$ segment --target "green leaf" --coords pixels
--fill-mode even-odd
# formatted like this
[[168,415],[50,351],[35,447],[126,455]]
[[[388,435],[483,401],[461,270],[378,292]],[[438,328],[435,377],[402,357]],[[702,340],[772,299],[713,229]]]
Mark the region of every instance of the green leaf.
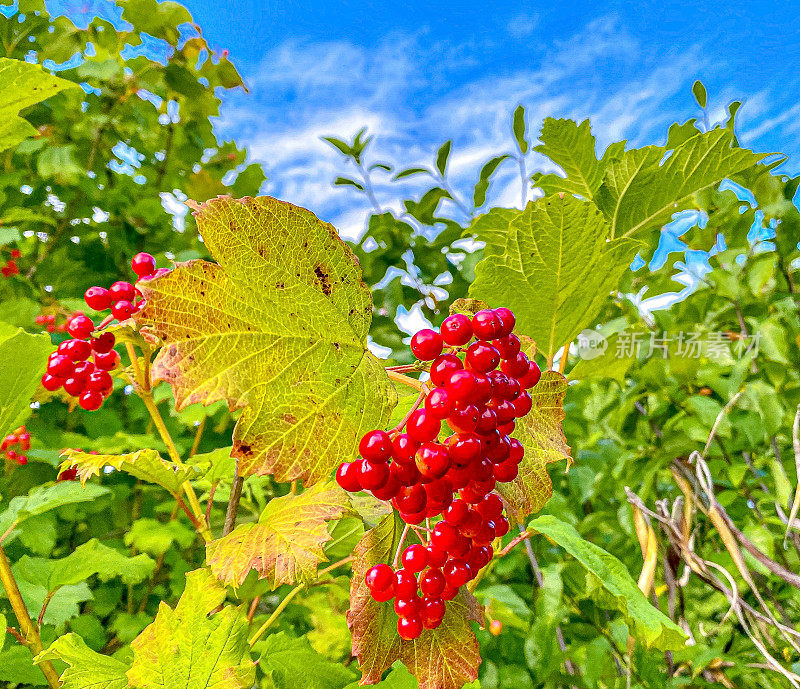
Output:
[[534,338],[550,361],[559,348],[573,340],[582,329],[592,324],[636,253],[639,243],[630,239],[607,241],[609,227],[602,215],[593,204],[565,194],[542,198],[528,204],[525,210],[495,209],[477,219],[472,228],[478,239],[485,241],[484,257],[475,268],[476,278],[470,289],[470,295],[486,301],[491,306],[505,305],[516,314],[518,331]]
[[327,142],[333,146],[343,154],[348,157],[352,156],[352,149],[348,143],[340,139],[333,137],[322,137],[323,140]]
[[47,682],[42,672],[33,664],[33,655],[29,649],[15,642],[0,653],[0,680],[9,684],[3,686],[22,684],[29,684],[35,686],[46,686]]
[[426,168],[420,167],[413,167],[404,170],[396,174],[393,178],[394,181],[404,178],[420,174],[431,174],[430,170]]
[[199,453],[188,459],[187,462],[190,466],[195,467],[201,472],[204,479],[210,482],[225,480],[229,481],[233,479],[236,461],[231,455],[232,447],[229,446],[216,449],[207,453]]
[[706,89],[704,85],[700,80],[696,80],[692,86],[692,92],[699,107],[705,109],[707,102],[707,93]]
[[593,199],[603,180],[604,164],[597,159],[595,138],[591,131],[590,121],[585,120],[579,125],[572,120],[545,118],[540,139],[542,143],[533,149],[548,157],[565,171],[566,179],[554,174],[536,175],[533,182],[544,191],[545,195],[560,192],[579,195],[587,199]]
[[37,664],[47,660],[59,660],[69,665],[61,676],[62,689],[125,689],[129,686],[126,674],[128,666],[116,658],[99,654],[88,647],[80,636],[73,633],[69,633],[56,639],[50,647],[36,656],[33,662]]
[[93,454],[67,448],[60,455],[65,458],[61,465],[62,470],[73,467],[77,469],[77,475],[83,486],[91,477],[100,475],[104,467],[109,466],[119,471],[126,472],[139,479],[161,486],[174,495],[180,494],[182,485],[187,481],[198,477],[200,470],[193,466],[178,466],[161,458],[157,450],[147,449],[121,455]]
[[23,109],[47,99],[64,89],[77,88],[78,84],[51,75],[38,64],[0,57],[0,150],[4,150],[15,146],[25,139],[36,134],[36,130],[29,122],[18,115]]
[[[380,603],[373,600],[364,582],[366,570],[378,563],[391,563],[398,546],[404,525],[395,513],[386,517],[374,528],[366,533],[356,548],[350,596],[351,607],[347,614],[347,621],[352,633],[352,652],[358,659],[362,674],[361,684],[373,684],[379,681],[384,671],[397,660],[402,661],[418,681],[420,689],[461,689],[463,685],[477,677],[480,660],[478,644],[469,622],[481,623],[483,618],[482,610],[470,592],[463,591],[446,604],[446,614],[440,626],[433,630],[423,630],[421,636],[412,641],[401,640],[396,631],[397,617],[390,602]],[[406,544],[418,542],[409,532]]]
[[156,0],[123,0],[119,3],[123,6],[122,19],[129,22],[135,26],[137,30],[165,40],[174,46],[178,43],[181,36],[178,25],[192,23],[192,17],[188,10],[177,2],[160,2]]
[[6,618],[4,614],[0,613],[0,651],[1,653],[4,647],[5,639],[7,632],[7,627]]
[[198,207],[195,216],[206,246],[220,264],[196,261],[180,264],[167,275],[138,284],[148,303],[138,318],[166,342],[153,364],[153,376],[172,384],[178,410],[197,401],[206,404],[225,399],[232,408],[245,407],[234,430],[233,455],[238,458],[241,475],[272,474],[281,482],[302,478],[306,486],[327,478],[339,462],[354,455],[359,438],[368,430],[382,427],[395,403],[394,389],[379,361],[365,348],[372,310],[371,296],[352,253],[333,228],[304,209],[267,197],[241,199],[218,198]]
[[512,157],[507,154],[504,154],[493,158],[486,162],[480,170],[479,179],[474,188],[473,195],[473,202],[475,209],[483,206],[486,200],[486,196],[492,177],[501,163]]
[[48,146],[39,156],[37,162],[37,171],[43,178],[52,178],[63,184],[70,184],[75,183],[84,171],[75,159],[75,148],[71,145],[63,146]]
[[364,185],[352,179],[343,177],[336,177],[334,181],[334,185],[339,186],[351,186],[361,191],[364,191]]
[[178,521],[160,522],[156,519],[146,518],[140,518],[133,523],[124,540],[127,545],[132,545],[138,549],[153,556],[161,556],[167,552],[174,542],[181,548],[187,548],[193,544],[197,533]]
[[438,149],[436,159],[436,166],[442,176],[446,175],[446,170],[452,145],[452,141],[448,140]]
[[[20,577],[18,581],[19,588],[26,605],[30,611],[40,611],[48,597],[49,601],[43,619],[44,624],[60,627],[69,620],[80,615],[80,605],[92,599],[93,595],[87,584],[83,582],[60,587],[54,593],[47,590],[46,586],[38,583],[33,583]],[[0,589],[0,593],[4,594],[4,590]]]
[[260,577],[268,580],[273,589],[281,585],[316,579],[317,565],[326,560],[323,545],[333,539],[327,528],[327,522],[340,518],[349,505],[347,494],[335,483],[317,484],[298,495],[288,495],[271,499],[262,513],[257,524],[242,524],[226,536],[207,544],[207,562],[215,576],[225,583],[237,587],[242,584],[251,569],[256,569]]
[[[109,493],[109,489],[98,485],[90,484],[84,488],[77,483],[67,481],[48,486],[41,486],[36,488],[27,496],[17,496],[11,500],[7,509],[0,516],[0,536],[29,517],[69,504],[90,501]],[[3,543],[8,543],[14,536],[16,532],[10,532]]]
[[284,631],[268,636],[263,645],[258,667],[270,678],[276,689],[295,689],[298,685],[298,678],[302,677],[302,685],[304,689],[342,689],[355,679],[355,674],[340,664],[330,661],[313,649],[306,638],[295,638],[288,636]]
[[528,153],[529,147],[529,143],[526,136],[525,109],[523,105],[518,105],[514,111],[512,121],[512,128],[514,136],[520,151],[524,155]]
[[[520,523],[523,518],[542,509],[553,493],[553,486],[547,470],[549,464],[566,460],[568,466],[571,462],[570,449],[561,427],[565,416],[563,405],[567,389],[567,381],[563,375],[554,371],[544,371],[540,380],[529,392],[533,403],[531,411],[518,421],[513,435],[523,443],[525,454],[519,466],[519,475],[510,483],[498,483],[497,490],[506,501],[510,518]],[[532,358],[533,354],[528,348],[528,353]]]
[[154,572],[155,561],[143,554],[127,557],[116,550],[102,544],[96,539],[92,539],[78,547],[66,557],[58,559],[36,558],[23,555],[14,567],[19,577],[31,583],[44,585],[48,592],[52,592],[64,586],[77,584],[96,574],[101,581],[108,581],[119,576],[124,584],[134,585],[142,582]]
[[220,689],[248,689],[255,682],[255,666],[249,656],[248,638],[249,626],[243,607],[224,606],[217,612],[213,612],[224,602],[226,595],[225,588],[206,570],[197,570],[187,574],[186,588],[174,610],[162,602],[155,619],[131,644],[135,659],[127,673],[129,685],[141,689],[205,689],[209,687]]
[[687,637],[675,623],[654,607],[645,597],[622,563],[617,558],[580,536],[574,527],[550,515],[543,515],[531,521],[527,528],[542,534],[565,550],[582,564],[596,579],[599,586],[608,594],[616,609],[622,613],[634,637],[648,648],[654,647],[661,651],[681,649]]
[[30,402],[39,385],[40,379],[45,370],[48,355],[54,350],[48,335],[33,335],[18,329],[11,335],[0,338],[0,359],[3,363],[4,374],[0,378],[0,435],[4,436],[23,423],[30,413]]

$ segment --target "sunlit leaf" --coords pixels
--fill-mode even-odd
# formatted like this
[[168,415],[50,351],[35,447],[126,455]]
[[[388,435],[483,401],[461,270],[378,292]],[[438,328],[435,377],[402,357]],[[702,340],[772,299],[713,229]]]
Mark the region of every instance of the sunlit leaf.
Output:
[[47,660],[61,660],[69,666],[61,675],[62,689],[125,689],[129,686],[126,673],[128,666],[116,658],[99,654],[88,647],[81,637],[71,632],[56,639],[50,647],[35,657],[34,662],[38,664]]
[[21,330],[0,337],[0,359],[3,363],[3,374],[0,378],[0,437],[12,431],[23,422],[30,412],[29,404],[39,384],[39,380],[45,369],[49,353],[54,350],[48,336],[30,334]]

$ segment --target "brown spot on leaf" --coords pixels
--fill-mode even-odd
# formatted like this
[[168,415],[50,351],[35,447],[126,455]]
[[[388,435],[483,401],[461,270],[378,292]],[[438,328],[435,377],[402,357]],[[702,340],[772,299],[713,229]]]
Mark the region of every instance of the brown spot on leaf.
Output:
[[330,277],[328,273],[319,265],[316,265],[314,269],[315,274],[323,292],[326,296],[330,296],[331,292]]
[[288,413],[284,413],[281,417],[283,421],[287,423],[288,424],[293,425],[297,423],[297,418],[292,414]]

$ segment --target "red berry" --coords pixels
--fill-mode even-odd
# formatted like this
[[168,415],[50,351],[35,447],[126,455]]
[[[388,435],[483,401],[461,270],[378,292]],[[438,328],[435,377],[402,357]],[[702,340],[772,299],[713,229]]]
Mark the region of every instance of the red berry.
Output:
[[394,590],[396,583],[396,578],[394,572],[388,564],[380,563],[370,568],[365,575],[365,584],[373,591],[377,591]]
[[448,417],[447,422],[451,429],[459,433],[471,433],[476,429],[479,417],[478,410],[474,405],[466,404],[455,409],[453,413]]
[[503,516],[499,516],[491,519],[494,521],[495,527],[494,534],[495,538],[504,536],[508,533],[510,529],[510,525],[507,519]]
[[53,375],[49,373],[45,373],[42,377],[41,381],[44,388],[47,390],[52,392],[58,389],[63,385],[64,379],[60,377]]
[[478,423],[475,429],[477,433],[485,435],[497,429],[497,414],[492,408],[484,408],[479,417]]
[[448,449],[453,464],[460,467],[467,466],[479,457],[483,449],[483,444],[481,440],[477,435],[469,433],[459,433],[448,438]]
[[417,409],[410,417],[407,422],[406,427],[408,435],[413,439],[421,443],[434,440],[439,434],[441,427],[441,422],[431,414],[424,409]]
[[496,413],[498,426],[503,425],[515,419],[517,415],[514,404],[504,399],[498,402],[491,401],[489,405]]
[[381,487],[373,489],[372,492],[375,497],[381,500],[389,501],[395,497],[402,486],[394,473],[390,469],[388,478],[385,484]]
[[112,301],[108,290],[99,286],[93,286],[86,290],[84,297],[86,304],[92,309],[96,311],[103,311],[110,308]]
[[[500,361],[500,357],[498,351],[488,343],[484,342],[475,342],[468,348],[465,359],[470,369],[483,373],[495,369]],[[504,362],[504,366],[508,363],[509,362]]]
[[106,353],[102,353],[96,352],[94,355],[94,360],[95,366],[99,369],[108,371],[114,369],[120,362],[120,356],[116,351],[112,350]]
[[91,335],[94,329],[94,324],[91,319],[84,315],[76,315],[70,319],[67,325],[67,330],[69,334],[78,339],[88,339]]
[[155,271],[156,262],[153,256],[144,252],[140,252],[133,257],[131,264],[133,271],[137,276],[142,277],[152,275]]
[[86,389],[86,379],[71,377],[65,380],[63,384],[64,389],[69,395],[77,397]]
[[529,389],[535,386],[539,381],[541,377],[541,369],[535,361],[531,360],[529,366],[528,372],[524,375],[517,379],[523,389]]
[[120,300],[115,302],[111,309],[113,317],[120,321],[130,318],[134,311],[133,305],[130,301],[124,300]]
[[90,343],[94,352],[99,353],[109,353],[115,344],[115,335],[111,332],[103,332],[97,337],[91,339]]
[[387,484],[390,472],[388,464],[384,463],[370,463],[367,459],[363,459],[357,462],[357,474],[359,482],[363,489],[374,491],[383,487]]
[[501,322],[501,328],[498,337],[504,337],[510,335],[512,332],[516,323],[514,314],[511,310],[505,307],[501,307],[493,310],[495,314]]
[[401,487],[394,501],[395,505],[399,512],[408,513],[414,513],[419,512],[425,509],[427,501],[427,495],[425,489],[420,483],[414,485]]
[[420,524],[427,516],[426,510],[422,510],[415,513],[400,513],[400,516],[403,521],[408,524]]
[[352,492],[357,492],[362,490],[358,475],[358,462],[351,462],[349,463],[342,463],[338,468],[336,474],[336,481],[345,491]]
[[436,358],[431,365],[430,370],[430,380],[435,386],[440,387],[446,383],[454,372],[463,369],[463,365],[460,359],[454,354],[443,354]]
[[448,345],[453,346],[460,346],[465,344],[472,338],[472,325],[469,318],[462,314],[453,314],[445,319],[440,328],[442,340]]
[[413,573],[405,569],[401,569],[396,572],[396,578],[395,593],[398,598],[408,599],[414,597],[417,592],[417,580]]
[[392,451],[392,443],[389,435],[385,431],[379,430],[373,430],[364,435],[359,444],[359,452],[363,458],[375,463],[386,462],[391,457]]
[[501,370],[508,375],[518,379],[526,375],[530,366],[529,360],[526,354],[520,351],[514,358],[504,360],[501,365]]
[[377,602],[386,602],[390,600],[394,597],[394,589],[390,588],[382,591],[372,591],[370,592],[373,599]]
[[496,480],[505,483],[510,482],[517,478],[519,472],[519,468],[518,464],[509,459],[507,459],[494,467],[493,475]]
[[489,632],[494,636],[498,636],[502,633],[503,625],[502,621],[495,619],[490,622],[489,627]]
[[86,384],[87,389],[95,390],[106,397],[113,391],[113,381],[108,372],[101,370],[95,370],[89,374]]
[[464,561],[460,559],[451,559],[446,562],[443,572],[447,584],[456,588],[465,585],[471,578],[471,570],[468,564]]
[[47,367],[47,373],[53,376],[61,378],[66,378],[70,376],[74,369],[74,362],[67,356],[60,353],[50,357]]
[[510,444],[509,456],[509,460],[517,464],[521,462],[524,456],[524,448],[521,442],[515,438],[511,438],[509,442]]
[[16,460],[19,466],[20,465],[26,465],[28,462],[28,457],[23,454],[18,454]]
[[447,553],[444,551],[437,548],[432,545],[427,546],[428,556],[428,565],[433,568],[440,568],[445,564],[447,557]]
[[516,424],[513,420],[507,423],[500,425],[497,429],[500,434],[504,436],[510,436],[514,432]]
[[441,597],[443,601],[448,601],[453,599],[458,593],[459,589],[448,585],[446,585],[440,597]]
[[72,375],[72,377],[81,379],[87,381],[89,376],[97,369],[92,362],[82,361],[75,364]]
[[398,617],[397,627],[398,635],[405,640],[413,640],[419,637],[423,628],[423,624],[419,616],[414,615],[407,617]]
[[470,509],[465,517],[459,527],[459,532],[463,535],[469,538],[474,538],[479,533],[483,523],[483,519],[477,511]]
[[484,567],[489,563],[493,556],[493,552],[491,546],[473,546],[467,556],[467,562],[470,566],[471,574],[473,577]]
[[445,388],[435,388],[426,396],[424,405],[426,410],[435,418],[440,420],[446,418],[451,412],[453,408],[453,401]]
[[529,413],[532,407],[532,397],[526,392],[519,395],[512,403],[515,415],[517,418],[521,418]]
[[416,615],[418,613],[421,599],[415,595],[413,597],[405,598],[396,597],[394,604],[395,613],[400,617],[408,617]]
[[419,588],[424,596],[439,596],[443,590],[446,582],[441,570],[429,568],[420,575],[419,580]]
[[496,348],[502,359],[512,359],[520,352],[521,346],[520,340],[515,334],[511,333],[504,337],[493,340],[491,344]]
[[99,409],[102,405],[104,397],[101,393],[91,390],[86,390],[78,397],[78,403],[84,410],[91,411]]
[[431,596],[425,596],[422,600],[420,608],[420,616],[423,626],[427,629],[434,629],[440,625],[445,614],[446,610],[445,602],[439,594]]
[[442,337],[437,333],[430,329],[424,329],[417,332],[411,339],[410,347],[413,354],[419,359],[425,361],[432,360],[441,354],[443,346]]
[[427,503],[433,503],[441,508],[436,513],[443,511],[451,504],[453,496],[453,489],[452,484],[447,477],[443,477],[429,482],[423,485],[427,495]]
[[430,542],[433,547],[444,552],[448,552],[456,543],[459,532],[455,526],[445,521],[441,521],[434,526],[430,536]]
[[413,460],[409,463],[405,463],[393,462],[390,466],[390,471],[397,479],[401,486],[411,486],[420,481],[421,476]]
[[455,402],[471,400],[475,393],[477,385],[475,378],[472,372],[464,370],[457,370],[450,375],[445,385],[449,394]]
[[[75,362],[87,360],[91,354],[92,350],[90,342],[78,339],[66,340],[64,344],[65,353]],[[66,346],[66,342],[71,343]]]
[[450,524],[457,527],[462,524],[469,511],[468,505],[463,500],[457,499],[453,501],[444,514],[445,521]]
[[445,447],[437,443],[429,442],[425,442],[420,447],[416,454],[415,459],[416,465],[418,470],[422,476],[432,480],[442,477],[450,467],[451,461],[448,453]]
[[484,404],[490,400],[493,394],[492,383],[489,377],[485,374],[473,371],[472,373],[475,380],[475,390],[472,397],[472,403],[479,405]]
[[495,524],[493,520],[486,520],[478,534],[472,539],[475,545],[484,546],[489,545],[495,536]]
[[472,323],[473,333],[477,339],[485,341],[495,339],[500,336],[503,325],[499,317],[491,310],[480,310],[473,316]]
[[428,565],[428,554],[425,547],[419,544],[412,544],[405,549],[401,557],[402,563],[404,568],[413,573],[421,572]]
[[399,433],[392,441],[392,457],[398,462],[402,464],[408,464],[413,462],[415,454],[419,446],[418,442],[414,440],[406,433]]
[[133,302],[135,297],[135,288],[131,283],[124,281],[117,281],[111,285],[108,291],[112,302],[124,301]]
[[31,443],[30,442],[31,438],[29,432],[23,432],[18,435],[18,440],[20,447],[21,451],[29,451]]
[[503,507],[502,499],[497,494],[490,494],[485,497],[483,501],[476,506],[477,512],[487,519],[496,519],[502,515]]

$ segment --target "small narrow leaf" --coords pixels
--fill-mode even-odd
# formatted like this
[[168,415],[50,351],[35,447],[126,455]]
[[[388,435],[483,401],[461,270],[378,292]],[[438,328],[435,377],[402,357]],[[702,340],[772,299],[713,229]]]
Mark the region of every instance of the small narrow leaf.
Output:
[[35,657],[34,661],[37,665],[44,661],[62,660],[68,666],[61,676],[62,689],[125,689],[129,686],[126,674],[129,666],[114,657],[102,655],[89,648],[80,636],[74,633],[69,633],[56,639],[50,647]]
[[213,612],[224,602],[226,595],[225,588],[206,570],[197,570],[187,574],[186,588],[174,610],[162,602],[155,619],[131,644],[134,655],[133,663],[127,673],[130,686],[139,689],[208,689],[248,689],[255,682],[255,666],[249,656],[248,638],[249,626],[243,607],[224,606],[217,612]]
[[[364,582],[365,572],[379,562],[391,563],[403,529],[403,524],[395,514],[389,514],[374,528],[367,532],[356,547],[350,597],[351,607],[347,614],[348,625],[352,633],[352,652],[358,659],[363,676],[360,684],[374,684],[381,680],[382,673],[397,660],[402,661],[419,682],[419,689],[460,689],[467,683],[476,679],[480,662],[479,647],[469,621],[482,623],[482,610],[473,596],[465,591],[446,603],[446,614],[440,626],[433,630],[423,630],[421,636],[412,641],[402,640],[397,634],[397,617],[390,603],[379,603],[373,600]],[[419,542],[409,534],[406,543]]]
[[237,587],[241,585],[251,569],[256,569],[260,577],[268,580],[273,588],[298,581],[310,581],[315,578],[318,565],[326,560],[323,547],[332,537],[327,528],[328,521],[339,519],[349,506],[347,494],[334,483],[315,485],[298,495],[288,495],[270,500],[256,524],[242,524],[228,535],[207,544],[207,562],[215,576],[225,583]]
[[342,140],[335,137],[322,137],[322,139],[334,147],[338,150],[343,154],[348,157],[352,156],[352,150],[350,145],[346,142]]
[[486,196],[492,177],[500,165],[512,156],[504,154],[493,158],[486,162],[479,173],[479,179],[474,188],[473,195],[473,204],[476,209],[483,206],[486,200]]
[[107,466],[128,473],[137,478],[161,486],[174,495],[179,494],[183,483],[199,476],[199,470],[193,466],[178,466],[161,458],[157,450],[147,449],[121,455],[103,455],[86,453],[78,450],[66,449],[60,454],[67,459],[61,464],[61,469],[76,468],[78,477],[84,487],[89,478],[99,475],[103,468]]
[[692,92],[700,108],[705,109],[707,102],[707,93],[706,89],[704,85],[700,80],[696,80],[692,86]]
[[679,649],[683,647],[686,639],[684,632],[670,619],[654,607],[644,596],[621,561],[599,547],[583,539],[572,526],[550,515],[543,515],[530,522],[528,529],[542,534],[572,555],[596,578],[597,584],[605,590],[614,605],[624,616],[633,636],[647,647],[654,647],[662,651]]
[[413,167],[404,170],[398,173],[394,176],[393,180],[397,180],[408,177],[420,174],[427,174],[432,175],[431,171],[426,168],[418,167]]
[[520,151],[523,155],[527,154],[529,149],[529,143],[527,139],[527,131],[525,119],[525,109],[523,105],[518,105],[514,111],[513,115],[512,126],[514,136]]
[[352,179],[343,177],[336,177],[334,181],[334,186],[351,186],[361,191],[364,191],[364,185]]
[[448,139],[438,150],[436,160],[436,166],[442,176],[446,175],[446,170],[452,145],[452,141]]

